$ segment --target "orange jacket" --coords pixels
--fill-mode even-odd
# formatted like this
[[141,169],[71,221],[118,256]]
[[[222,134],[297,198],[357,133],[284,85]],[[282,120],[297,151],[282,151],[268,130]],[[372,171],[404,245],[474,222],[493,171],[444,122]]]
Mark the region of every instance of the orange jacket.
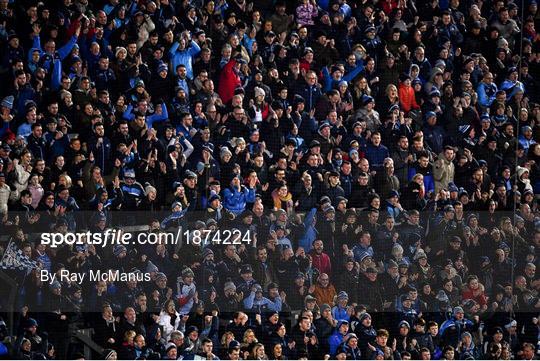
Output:
[[398,91],[400,104],[401,109],[406,113],[414,109],[419,109],[420,107],[416,102],[414,89],[410,86],[406,86],[400,82]]
[[334,298],[337,294],[334,286],[332,285],[327,286],[329,287],[324,288],[317,284],[313,293],[313,295],[317,300],[317,304],[320,306],[325,303],[331,306],[333,305]]

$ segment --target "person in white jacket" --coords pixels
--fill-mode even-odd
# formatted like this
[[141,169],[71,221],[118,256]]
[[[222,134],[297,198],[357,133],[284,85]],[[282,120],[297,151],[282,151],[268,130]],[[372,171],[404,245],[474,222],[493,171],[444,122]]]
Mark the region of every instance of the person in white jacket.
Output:
[[184,331],[182,328],[185,328],[185,321],[183,321],[183,317],[176,311],[174,300],[170,299],[166,301],[160,313],[158,323],[163,329],[162,333],[165,340],[168,340],[172,332],[177,330]]
[[20,160],[15,158],[13,162],[14,164],[15,178],[13,183],[15,187],[15,191],[11,192],[11,200],[14,201],[18,200],[20,197],[20,192],[28,188],[28,183],[32,169],[33,169],[31,162],[32,162],[32,154],[28,151],[24,151],[20,158]]
[[181,276],[177,281],[177,292],[176,296],[180,307],[179,312],[182,314],[188,314],[192,309],[194,304],[198,302],[198,295],[194,281],[194,272],[190,268],[186,268],[182,270]]

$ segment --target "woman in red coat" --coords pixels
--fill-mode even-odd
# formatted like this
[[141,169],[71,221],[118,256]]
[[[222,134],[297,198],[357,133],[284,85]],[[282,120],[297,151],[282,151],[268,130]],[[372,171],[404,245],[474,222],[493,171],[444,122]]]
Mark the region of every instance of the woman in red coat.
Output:
[[236,88],[241,86],[241,80],[239,75],[241,66],[246,62],[242,59],[231,59],[224,67],[221,72],[219,82],[218,93],[223,103],[226,104],[230,102],[234,95],[234,92]]
[[420,108],[416,101],[415,91],[411,84],[411,79],[409,75],[404,74],[400,76],[400,82],[398,90],[400,105],[401,109],[407,114],[412,110],[416,110],[420,109]]
[[482,312],[487,309],[487,305],[488,299],[485,294],[484,287],[479,281],[477,276],[472,275],[468,278],[467,282],[462,291],[462,299],[466,300],[467,299],[471,299],[478,303],[481,307]]

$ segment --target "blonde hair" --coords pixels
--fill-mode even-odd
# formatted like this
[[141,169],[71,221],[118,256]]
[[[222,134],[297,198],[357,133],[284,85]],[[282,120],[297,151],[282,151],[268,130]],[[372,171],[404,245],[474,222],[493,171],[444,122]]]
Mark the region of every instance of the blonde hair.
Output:
[[386,88],[385,93],[388,97],[390,93],[390,90],[392,89],[397,92],[398,90],[396,86],[397,85],[391,84],[389,84]]
[[221,345],[225,347],[228,347],[227,342],[227,338],[230,336],[232,336],[232,340],[236,339],[235,338],[234,335],[231,331],[227,331],[222,335],[221,340]]
[[412,177],[412,181],[416,181],[415,182],[420,178],[424,179],[423,178],[423,175],[421,173],[417,173]]
[[124,341],[128,341],[130,338],[133,339],[135,338],[136,334],[136,332],[132,330],[131,330],[124,332]]
[[400,244],[396,243],[392,248],[391,253],[395,258],[397,255],[397,254],[401,254],[403,257],[404,250],[402,246]]
[[64,178],[66,185],[65,183],[66,188],[71,188],[71,187],[73,183],[71,177],[65,173],[62,173],[59,177],[59,179]]
[[246,142],[244,138],[242,137],[235,137],[231,139],[231,143],[235,146],[239,146],[241,144],[246,144]]
[[[252,355],[253,359],[258,359],[257,353],[258,351],[261,347],[264,348],[264,345],[262,343],[258,343],[253,347],[252,351]],[[267,359],[266,353],[263,357],[265,359]]]
[[62,90],[60,93],[60,98],[62,101],[68,96],[72,96],[72,93],[66,90]]
[[258,339],[255,337],[255,333],[252,329],[248,329],[244,332],[243,339],[243,343],[248,343],[247,339],[248,335],[253,334],[254,338],[254,342],[258,343]]

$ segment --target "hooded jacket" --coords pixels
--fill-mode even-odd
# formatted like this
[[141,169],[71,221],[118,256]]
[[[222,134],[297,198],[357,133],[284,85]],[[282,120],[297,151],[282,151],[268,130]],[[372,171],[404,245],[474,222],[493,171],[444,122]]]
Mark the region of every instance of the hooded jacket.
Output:
[[461,320],[458,320],[453,316],[442,324],[439,330],[439,334],[444,341],[444,345],[450,345],[456,347],[464,332],[472,332],[474,327],[473,322],[465,318]]
[[338,347],[343,341],[344,337],[344,335],[340,333],[340,329],[341,325],[345,322],[343,320],[339,320],[336,328],[332,335],[329,338],[330,355],[335,355]]
[[[162,327],[163,331],[163,336],[165,339],[169,339],[170,335],[174,330],[178,330],[180,326],[181,317],[179,313],[175,311],[175,315],[173,316],[166,312],[162,311],[159,316],[158,324]],[[173,319],[174,316],[174,321]]]
[[524,179],[523,176],[525,172],[529,172],[528,168],[518,166],[516,170],[518,181],[517,179],[516,185],[518,186],[518,190],[522,193],[527,190],[533,191],[533,190],[530,179]]

